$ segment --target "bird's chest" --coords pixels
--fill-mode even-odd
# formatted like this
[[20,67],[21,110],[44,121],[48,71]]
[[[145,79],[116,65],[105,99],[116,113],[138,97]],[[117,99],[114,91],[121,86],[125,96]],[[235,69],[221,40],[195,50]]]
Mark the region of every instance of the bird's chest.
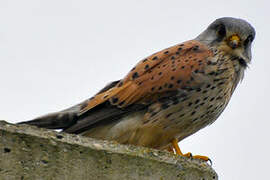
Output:
[[184,97],[176,97],[165,102],[162,102],[160,106],[160,110],[156,115],[154,111],[153,121],[160,119],[164,119],[164,128],[181,127],[192,124],[197,125],[206,125],[213,122],[220,114],[224,109],[228,102],[230,98],[230,92],[231,88],[227,87],[220,87],[216,84],[207,84],[205,88],[202,88],[194,90]]
[[182,89],[177,96],[171,97],[164,101],[156,104],[151,107],[147,119],[148,122],[163,128],[165,132],[174,132],[179,139],[180,140],[194,133],[204,127],[214,122],[222,112],[224,110],[230,99],[234,82],[233,72],[229,69],[233,67],[229,64],[221,65],[223,66],[210,68],[206,71],[208,80],[204,82],[198,87],[185,89],[185,94]]

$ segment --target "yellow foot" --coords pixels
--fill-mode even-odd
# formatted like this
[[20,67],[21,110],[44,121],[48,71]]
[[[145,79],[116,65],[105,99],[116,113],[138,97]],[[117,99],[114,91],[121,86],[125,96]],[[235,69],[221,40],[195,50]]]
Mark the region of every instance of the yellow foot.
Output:
[[187,157],[195,159],[199,159],[205,161],[209,161],[210,163],[211,165],[212,163],[212,161],[206,156],[196,155],[194,156],[189,152],[185,154],[183,154],[178,145],[178,143],[177,139],[174,138],[172,142],[172,145],[175,150],[175,153],[181,156]]

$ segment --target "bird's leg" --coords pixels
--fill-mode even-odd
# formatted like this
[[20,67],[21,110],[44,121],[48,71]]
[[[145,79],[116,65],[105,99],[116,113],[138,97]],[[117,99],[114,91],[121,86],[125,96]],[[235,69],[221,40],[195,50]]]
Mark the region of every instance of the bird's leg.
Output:
[[174,138],[172,142],[173,148],[175,149],[175,153],[182,156],[187,157],[192,157],[192,154],[189,152],[185,154],[181,153],[183,152],[181,151],[179,145],[178,147],[178,143],[177,139]]
[[181,153],[183,152],[181,151],[179,145],[178,147],[178,142],[176,138],[174,138],[172,142],[172,145],[175,150],[176,154],[180,155],[181,156],[187,157],[191,157],[195,159],[200,159],[206,161],[210,161],[211,164],[211,160],[206,156],[203,156],[199,155],[191,156],[193,155],[189,152],[185,154]]

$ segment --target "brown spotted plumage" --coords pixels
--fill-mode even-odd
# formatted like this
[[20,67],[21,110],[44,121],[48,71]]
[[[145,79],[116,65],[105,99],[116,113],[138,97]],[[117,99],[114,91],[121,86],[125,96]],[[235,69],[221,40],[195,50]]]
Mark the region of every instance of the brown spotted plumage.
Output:
[[[62,129],[66,132],[80,134],[91,137],[110,140],[114,140],[120,143],[137,145],[161,149],[175,148],[177,153],[183,155],[179,148],[175,146],[178,142],[206,126],[214,122],[222,112],[228,103],[237,85],[242,78],[246,67],[251,59],[251,43],[255,36],[255,32],[252,26],[245,21],[240,19],[230,18],[221,18],[212,23],[208,28],[195,39],[176,45],[156,53],[142,60],[122,79],[109,84],[93,97],[75,106],[65,110],[40,117],[31,121],[23,122],[41,127],[56,129]],[[197,157],[201,159],[208,159],[201,156]],[[190,156],[189,153],[184,156]]]
[[92,99],[89,101],[87,106],[81,110],[81,114],[98,105],[99,104],[109,100],[111,104],[121,108],[126,107],[133,103],[149,104],[164,96],[169,92],[188,86],[193,87],[200,86],[201,80],[196,78],[195,72],[199,72],[203,71],[204,67],[207,63],[207,58],[212,57],[213,53],[208,48],[208,47],[197,41],[193,40],[169,48],[154,54],[141,61],[127,74],[127,76],[112,88],[102,93],[98,94]]

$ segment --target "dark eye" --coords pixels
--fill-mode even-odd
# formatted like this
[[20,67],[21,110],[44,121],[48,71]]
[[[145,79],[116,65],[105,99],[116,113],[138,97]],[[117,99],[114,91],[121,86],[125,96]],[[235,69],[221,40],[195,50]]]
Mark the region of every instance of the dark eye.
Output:
[[251,35],[249,35],[244,42],[244,46],[248,46],[253,40],[255,38]]
[[220,40],[222,40],[226,35],[226,30],[225,25],[221,24],[217,26],[217,34]]

